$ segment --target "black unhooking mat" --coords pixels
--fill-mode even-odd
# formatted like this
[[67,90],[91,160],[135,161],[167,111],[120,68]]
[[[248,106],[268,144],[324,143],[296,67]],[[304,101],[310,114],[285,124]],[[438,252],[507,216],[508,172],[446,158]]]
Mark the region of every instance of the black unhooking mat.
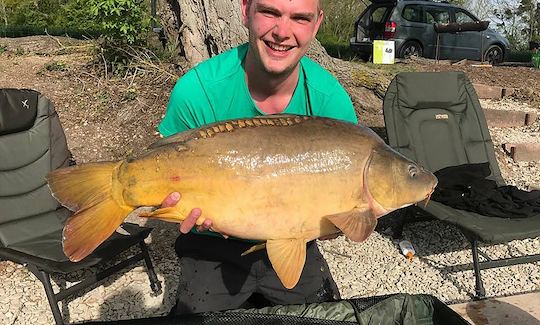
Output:
[[128,324],[132,325],[149,324],[179,324],[200,325],[221,324],[230,325],[235,324],[258,325],[276,324],[285,325],[349,325],[353,324],[372,325],[398,324],[409,325],[463,325],[470,324],[458,314],[435,297],[430,295],[418,294],[414,295],[404,294],[344,300],[333,302],[268,307],[257,309],[242,309],[219,312],[213,312],[182,316],[168,316],[142,319],[105,322],[91,322],[85,324]]
[[466,164],[447,167],[437,171],[434,173],[439,182],[431,198],[433,200],[458,209],[479,213],[480,215],[504,218],[526,218],[540,213],[540,190],[526,191],[510,185],[499,186],[495,181],[487,178],[492,173],[490,169],[489,163]]

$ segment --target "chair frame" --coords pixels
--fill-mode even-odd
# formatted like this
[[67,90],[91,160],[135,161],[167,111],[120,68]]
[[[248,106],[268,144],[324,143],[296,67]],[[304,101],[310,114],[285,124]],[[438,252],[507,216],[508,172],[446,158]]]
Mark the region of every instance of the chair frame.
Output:
[[[507,258],[493,259],[479,249],[479,244],[483,242],[478,239],[476,235],[464,228],[437,218],[431,215],[426,211],[418,207],[408,207],[401,210],[397,211],[399,219],[390,225],[393,239],[398,239],[402,238],[402,232],[405,224],[423,221],[426,217],[419,216],[418,211],[422,214],[428,214],[427,218],[441,221],[450,224],[458,229],[469,242],[472,256],[472,263],[468,263],[456,265],[448,266],[442,269],[450,273],[463,272],[461,271],[473,270],[475,278],[475,294],[473,297],[474,300],[481,300],[486,299],[486,293],[481,275],[481,270],[517,265],[531,263],[540,261],[540,254],[525,255]],[[480,256],[484,258],[484,261],[480,261]]]
[[[140,261],[144,261],[149,279],[152,292],[157,295],[162,293],[162,288],[161,283],[158,279],[150,257],[146,243],[141,239],[138,243],[140,252],[104,270],[92,274],[81,281],[65,289],[61,289],[55,293],[51,281],[51,275],[56,274],[69,274],[69,272],[59,272],[44,270],[44,268],[39,266],[34,263],[28,262],[23,264],[27,269],[39,279],[43,286],[56,324],[61,325],[65,324],[62,313],[58,304],[69,297],[92,286],[125,268],[132,267]],[[2,249],[0,249],[0,258],[9,261],[17,262],[2,254]]]

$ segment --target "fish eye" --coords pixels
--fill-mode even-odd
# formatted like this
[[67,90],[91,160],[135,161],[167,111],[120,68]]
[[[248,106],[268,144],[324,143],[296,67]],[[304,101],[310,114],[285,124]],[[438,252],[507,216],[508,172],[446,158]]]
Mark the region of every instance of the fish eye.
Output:
[[418,172],[418,168],[417,167],[413,165],[409,165],[408,167],[408,171],[411,177],[415,177],[416,176]]

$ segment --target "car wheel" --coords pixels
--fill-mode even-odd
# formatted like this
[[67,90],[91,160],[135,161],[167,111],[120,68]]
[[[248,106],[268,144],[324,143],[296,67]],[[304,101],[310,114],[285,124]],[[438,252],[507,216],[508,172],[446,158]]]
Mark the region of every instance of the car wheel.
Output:
[[414,41],[406,41],[402,46],[400,50],[399,56],[402,58],[409,58],[415,56],[421,57],[423,53],[422,47],[421,46],[418,42]]
[[497,45],[491,45],[486,51],[484,55],[484,61],[486,61],[493,65],[499,64],[503,62],[504,54],[504,53],[501,47]]

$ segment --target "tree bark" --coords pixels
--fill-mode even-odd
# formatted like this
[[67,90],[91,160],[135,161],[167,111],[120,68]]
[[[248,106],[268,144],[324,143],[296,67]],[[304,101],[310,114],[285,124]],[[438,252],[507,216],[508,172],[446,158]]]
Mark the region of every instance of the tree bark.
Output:
[[247,41],[248,37],[247,29],[241,24],[240,5],[240,0],[167,0],[161,2],[158,14],[166,36],[170,45],[175,47],[182,58],[186,60],[189,66],[193,66],[199,62]]
[[[242,25],[240,0],[167,0],[159,2],[158,12],[163,30],[168,41],[168,46],[177,52],[189,68],[202,61],[247,41],[248,37],[248,30]],[[334,64],[332,59],[316,39],[308,52],[309,56],[329,70],[333,70]]]

